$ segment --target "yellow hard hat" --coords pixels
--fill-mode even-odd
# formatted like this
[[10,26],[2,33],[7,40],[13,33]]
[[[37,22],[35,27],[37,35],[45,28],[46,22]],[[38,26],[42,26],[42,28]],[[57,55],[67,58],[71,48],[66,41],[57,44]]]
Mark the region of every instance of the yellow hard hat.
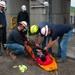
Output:
[[30,28],[30,33],[34,34],[38,32],[38,28],[39,29],[37,25],[33,24],[35,25],[31,25]]

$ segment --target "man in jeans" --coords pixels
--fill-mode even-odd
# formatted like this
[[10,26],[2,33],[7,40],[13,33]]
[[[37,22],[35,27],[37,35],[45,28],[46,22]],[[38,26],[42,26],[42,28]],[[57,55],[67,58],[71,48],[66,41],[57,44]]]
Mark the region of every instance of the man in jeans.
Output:
[[[21,54],[25,54],[25,50],[24,45],[25,40],[24,41],[23,38],[26,39],[24,37],[24,36],[23,32],[26,27],[27,27],[27,23],[24,21],[22,21],[18,23],[18,26],[13,29],[9,34],[7,41],[7,45],[6,45],[8,49],[10,49],[8,52],[13,59],[16,59],[16,56],[14,55]],[[27,42],[27,37],[26,40]]]
[[72,29],[70,25],[64,24],[59,24],[55,25],[50,29],[49,30],[48,26],[46,26],[41,29],[41,33],[46,36],[49,35],[52,37],[50,38],[49,42],[45,48],[44,46],[44,50],[48,50],[48,48],[51,48],[55,43],[57,39],[57,37],[59,37],[58,42],[58,56],[62,58],[56,61],[59,62],[61,62],[65,60],[66,60],[66,52],[67,46],[71,38],[74,34],[75,33],[75,29]]
[[5,1],[0,1],[0,56],[2,54],[1,49],[1,43],[3,47],[3,49],[6,49],[4,45],[6,44],[6,19],[4,11],[4,8],[6,8],[6,4]]

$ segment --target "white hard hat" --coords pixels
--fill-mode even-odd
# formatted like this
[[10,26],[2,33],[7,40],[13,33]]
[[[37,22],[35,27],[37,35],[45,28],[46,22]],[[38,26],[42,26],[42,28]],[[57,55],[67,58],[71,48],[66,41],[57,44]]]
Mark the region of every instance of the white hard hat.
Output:
[[24,10],[26,10],[26,6],[24,5],[22,5],[21,9]]
[[6,4],[5,1],[0,1],[0,6],[6,8]]
[[27,25],[27,22],[26,21],[22,21],[20,22],[26,29]]
[[46,37],[48,34],[48,26],[47,25],[41,29],[41,34],[45,35]]
[[43,6],[49,6],[49,4],[46,0],[43,4],[45,5]]

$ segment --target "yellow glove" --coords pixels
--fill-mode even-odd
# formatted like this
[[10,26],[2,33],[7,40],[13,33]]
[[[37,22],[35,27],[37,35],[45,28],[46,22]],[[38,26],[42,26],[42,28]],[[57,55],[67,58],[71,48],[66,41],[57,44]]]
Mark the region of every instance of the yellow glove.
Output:
[[0,28],[2,28],[2,24],[0,24]]
[[23,65],[19,65],[19,66],[13,66],[13,68],[17,68],[18,67],[21,72],[23,73],[27,70],[27,66]]

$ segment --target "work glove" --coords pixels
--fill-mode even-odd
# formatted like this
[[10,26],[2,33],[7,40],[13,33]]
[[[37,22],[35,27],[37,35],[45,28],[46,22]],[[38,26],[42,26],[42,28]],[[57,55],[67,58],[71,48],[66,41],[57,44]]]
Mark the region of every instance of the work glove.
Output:
[[2,28],[2,24],[0,24],[0,28]]

